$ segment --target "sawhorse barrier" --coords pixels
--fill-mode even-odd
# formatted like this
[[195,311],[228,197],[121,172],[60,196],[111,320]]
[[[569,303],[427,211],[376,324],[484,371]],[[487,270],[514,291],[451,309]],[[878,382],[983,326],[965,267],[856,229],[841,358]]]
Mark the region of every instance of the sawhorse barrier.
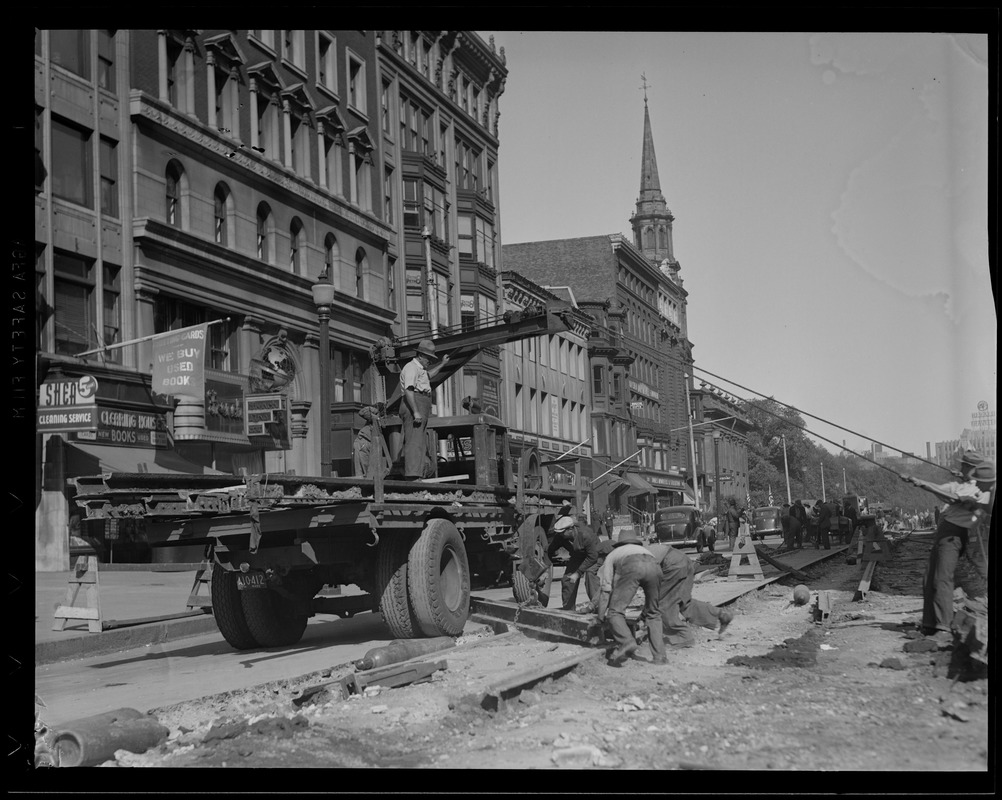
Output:
[[[87,621],[89,632],[101,632],[103,628],[99,597],[98,561],[96,556],[80,556],[77,560],[67,590],[65,602],[54,610],[54,622],[52,630],[63,631],[67,621]],[[78,605],[78,599],[82,590],[84,594],[84,605]]]

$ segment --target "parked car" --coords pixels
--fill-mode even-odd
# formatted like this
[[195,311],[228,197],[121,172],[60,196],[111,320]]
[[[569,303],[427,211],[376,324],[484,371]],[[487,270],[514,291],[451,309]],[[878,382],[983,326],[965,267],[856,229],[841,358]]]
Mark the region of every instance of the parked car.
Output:
[[765,536],[775,534],[782,536],[783,531],[780,516],[781,509],[776,506],[764,506],[752,509],[750,524],[752,539],[764,540]]
[[656,541],[679,547],[695,546],[700,550],[709,543],[706,540],[701,512],[693,506],[680,505],[660,508],[656,511],[654,524]]

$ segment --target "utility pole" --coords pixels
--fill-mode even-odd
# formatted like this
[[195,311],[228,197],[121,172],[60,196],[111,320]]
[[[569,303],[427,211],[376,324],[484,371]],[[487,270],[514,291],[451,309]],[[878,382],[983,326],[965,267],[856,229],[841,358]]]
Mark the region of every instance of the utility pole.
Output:
[[825,483],[824,478],[824,474],[823,463],[820,464],[821,477],[822,497],[822,501],[826,503]]
[[694,444],[694,440],[692,418],[692,409],[690,403],[689,385],[688,382],[690,376],[683,375],[683,379],[685,390],[687,410],[689,443],[692,463],[693,490],[695,506],[698,512],[700,509],[700,495],[698,487],[698,478],[696,453]]
[[789,477],[789,473],[787,459],[787,452],[785,434],[782,434],[782,438],[784,457],[784,469],[786,481],[788,504],[792,504],[792,498]]

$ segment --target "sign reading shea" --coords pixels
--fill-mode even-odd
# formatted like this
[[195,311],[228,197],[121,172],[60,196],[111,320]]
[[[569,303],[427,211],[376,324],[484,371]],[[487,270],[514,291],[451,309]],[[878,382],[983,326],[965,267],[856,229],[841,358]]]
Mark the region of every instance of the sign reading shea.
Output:
[[46,382],[39,388],[39,407],[65,407],[95,404],[98,386],[97,379],[90,375],[86,375],[78,378],[71,378]]
[[204,365],[208,324],[204,323],[200,325],[163,334],[153,340],[153,358],[152,391],[163,395],[185,395],[199,397],[204,396]]

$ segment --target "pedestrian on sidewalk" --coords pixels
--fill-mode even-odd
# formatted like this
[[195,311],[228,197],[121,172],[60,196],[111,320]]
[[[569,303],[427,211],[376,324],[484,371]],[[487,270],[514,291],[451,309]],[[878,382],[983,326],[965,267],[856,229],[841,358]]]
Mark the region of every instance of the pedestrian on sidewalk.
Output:
[[669,648],[676,649],[690,647],[695,644],[696,636],[692,626],[698,626],[713,630],[718,629],[722,635],[734,617],[731,609],[722,609],[712,604],[692,597],[696,564],[687,555],[668,544],[655,544],[648,547],[662,571],[658,604],[661,615],[664,637]]
[[931,493],[945,502],[941,510],[923,584],[923,605],[922,626],[923,634],[945,640],[952,638],[954,578],[957,564],[967,549],[969,530],[977,525],[990,511],[995,478],[995,466],[985,462],[979,453],[969,451],[965,453],[960,466],[960,479],[942,484],[933,484],[905,474],[901,479]]
[[653,556],[636,533],[629,531],[621,533],[599,571],[600,587],[598,606],[598,619],[607,624],[616,645],[609,655],[609,665],[620,666],[639,646],[626,621],[625,612],[640,588],[644,594],[644,606],[641,616],[647,627],[653,664],[667,664],[667,659],[663,636],[662,619],[658,604],[660,589],[661,571]]

